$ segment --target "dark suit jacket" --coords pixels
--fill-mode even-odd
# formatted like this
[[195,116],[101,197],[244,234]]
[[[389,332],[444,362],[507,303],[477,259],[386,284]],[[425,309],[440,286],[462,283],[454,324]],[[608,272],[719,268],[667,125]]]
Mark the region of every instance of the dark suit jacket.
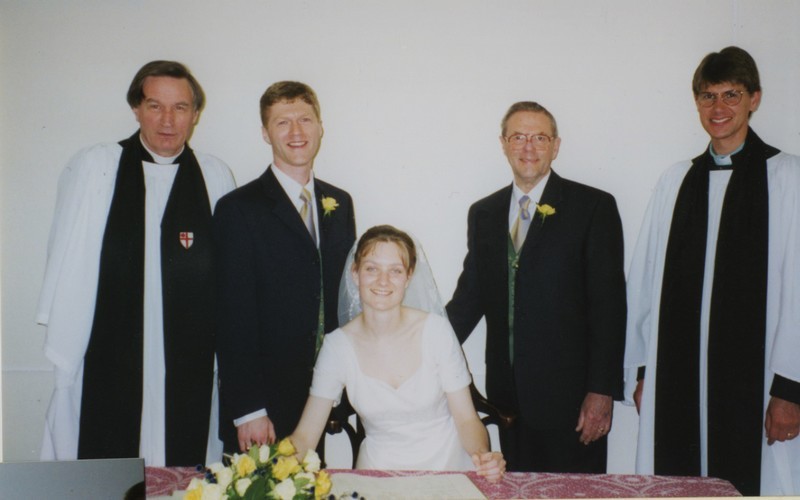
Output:
[[626,305],[623,255],[624,251],[621,223],[614,198],[608,193],[564,179],[552,171],[540,202],[551,205],[557,212],[543,220],[536,212],[520,254],[516,279],[514,321],[514,364],[509,361],[508,336],[508,217],[512,186],[507,187],[475,203],[470,209],[468,219],[468,251],[453,299],[446,307],[457,337],[463,342],[484,315],[487,323],[487,397],[496,404],[516,411],[529,426],[536,429],[574,429],[582,402],[587,392],[611,395],[616,399],[622,398]]
[[[318,328],[321,280],[324,285],[324,304],[325,332],[338,328],[337,307],[339,284],[347,254],[355,241],[355,226],[352,200],[348,193],[317,179],[315,185],[320,243],[318,252],[297,210],[269,168],[261,177],[231,192],[219,200],[214,213],[214,230],[218,274],[219,300],[217,322],[217,350],[220,384],[220,436],[225,443],[225,450],[238,451],[236,431],[231,421],[265,407],[280,439],[294,431],[308,396],[314,362],[316,333]],[[340,205],[332,212],[325,216],[321,204],[321,197],[333,197]]]

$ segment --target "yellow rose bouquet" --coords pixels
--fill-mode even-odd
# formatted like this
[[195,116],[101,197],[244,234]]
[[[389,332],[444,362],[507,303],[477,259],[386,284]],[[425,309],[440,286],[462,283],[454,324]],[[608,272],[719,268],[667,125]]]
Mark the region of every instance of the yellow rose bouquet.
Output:
[[331,488],[331,480],[326,471],[320,469],[320,458],[314,450],[309,450],[301,463],[295,456],[296,451],[290,440],[286,438],[278,443],[271,445],[252,446],[246,454],[226,455],[229,464],[214,463],[206,468],[205,478],[193,478],[184,497],[185,500],[232,500],[236,499],[249,500],[276,499],[289,500],[307,500],[325,498]]

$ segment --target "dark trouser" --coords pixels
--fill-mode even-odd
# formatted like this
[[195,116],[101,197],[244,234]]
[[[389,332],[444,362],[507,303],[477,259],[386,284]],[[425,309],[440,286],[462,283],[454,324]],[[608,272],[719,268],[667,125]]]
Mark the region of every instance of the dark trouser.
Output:
[[499,429],[499,434],[502,452],[507,463],[507,470],[516,472],[595,473],[602,474],[606,472],[607,452],[607,436],[587,445],[582,444],[579,440],[580,434],[571,429],[563,430],[544,430],[532,429],[518,419],[512,430]]

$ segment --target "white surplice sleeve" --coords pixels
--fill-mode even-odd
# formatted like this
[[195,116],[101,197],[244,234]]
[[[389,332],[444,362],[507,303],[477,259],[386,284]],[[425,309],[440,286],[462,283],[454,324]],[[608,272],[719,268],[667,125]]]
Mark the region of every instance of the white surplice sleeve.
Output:
[[627,279],[627,292],[628,314],[626,332],[626,347],[624,360],[625,374],[625,403],[633,405],[632,396],[637,384],[637,372],[639,367],[646,366],[655,353],[650,343],[657,341],[657,335],[660,299],[667,242],[675,203],[680,186],[690,166],[690,162],[681,162],[670,167],[660,178],[648,204],[634,251]]
[[221,160],[214,156],[194,151],[196,157],[202,173],[208,194],[212,213],[214,212],[216,202],[223,196],[234,189],[236,187],[233,176],[228,166]]
[[95,304],[102,240],[112,197],[121,148],[118,144],[106,144],[88,148],[75,155],[68,163],[60,177],[56,207],[48,245],[48,256],[44,280],[36,317],[37,323],[48,326],[44,349],[46,357],[58,367],[56,385],[73,383],[83,359],[91,331]]
[[[768,288],[768,331],[774,331],[774,336],[771,340],[768,333],[768,368],[773,372],[796,382],[800,381],[800,157],[781,153],[768,162],[769,172],[771,177],[770,188],[770,250],[769,257],[771,272]],[[770,317],[777,318],[774,325],[770,325]]]
[[[800,157],[784,153],[780,153],[767,161],[769,188],[769,237],[767,309],[766,361],[764,383],[764,407],[766,411],[770,398],[769,392],[775,373],[795,382],[800,382],[800,294]],[[800,438],[768,445],[765,433],[762,438],[761,495],[797,495],[800,491]]]
[[112,198],[121,149],[118,144],[106,144],[91,147],[78,152],[68,163],[59,180],[56,208],[48,245],[48,255],[44,280],[36,317],[37,323],[47,326],[44,350],[46,356],[55,366],[55,388],[47,411],[41,456],[43,460],[77,459],[83,359],[91,332],[99,271],[99,260],[106,220]]

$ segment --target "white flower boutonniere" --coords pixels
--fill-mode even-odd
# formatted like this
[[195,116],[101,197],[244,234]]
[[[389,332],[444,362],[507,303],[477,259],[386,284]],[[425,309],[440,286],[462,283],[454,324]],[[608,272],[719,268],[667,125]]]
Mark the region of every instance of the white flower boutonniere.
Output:
[[542,224],[544,224],[545,218],[552,215],[556,213],[555,208],[547,204],[537,204],[536,208],[537,212],[541,217],[542,221]]
[[323,206],[324,216],[329,216],[339,205],[335,199],[331,197],[323,197],[321,200],[322,208]]

